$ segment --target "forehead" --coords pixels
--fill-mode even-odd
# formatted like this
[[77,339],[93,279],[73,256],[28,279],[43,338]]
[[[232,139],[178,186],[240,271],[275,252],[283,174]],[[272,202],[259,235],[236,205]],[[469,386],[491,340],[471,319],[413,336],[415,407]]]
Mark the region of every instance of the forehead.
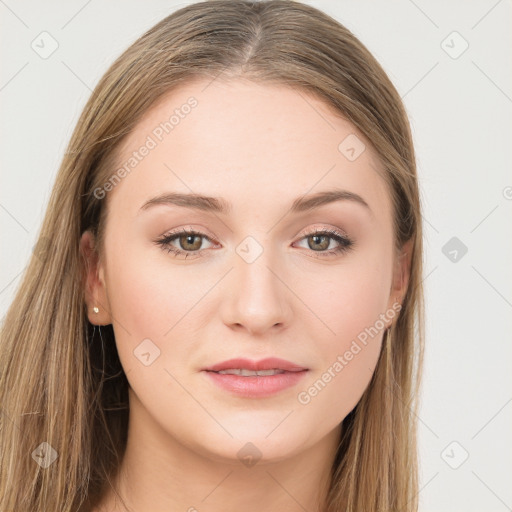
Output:
[[190,192],[226,198],[231,204],[248,207],[250,198],[259,197],[259,203],[251,206],[265,207],[262,199],[287,203],[298,196],[334,187],[347,189],[362,196],[378,210],[387,211],[390,203],[379,160],[369,142],[352,124],[324,102],[307,92],[282,85],[259,84],[238,79],[227,80],[197,79],[172,90],[160,99],[144,116],[118,149],[116,168],[125,167],[125,177],[109,193],[113,202],[122,197],[131,206],[131,214],[153,195],[168,191]]

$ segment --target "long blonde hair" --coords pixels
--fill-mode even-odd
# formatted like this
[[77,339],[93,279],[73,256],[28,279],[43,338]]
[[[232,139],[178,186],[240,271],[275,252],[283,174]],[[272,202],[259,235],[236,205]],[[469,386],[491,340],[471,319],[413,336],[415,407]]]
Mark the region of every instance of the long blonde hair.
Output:
[[330,512],[417,511],[418,471],[415,422],[423,354],[422,228],[414,149],[408,119],[400,97],[379,63],[350,31],[328,15],[312,7],[291,0],[251,1],[211,0],[181,8],[147,31],[114,62],[95,88],[77,124],[59,170],[35,248],[1,329],[0,372],[0,511],[74,511],[92,504],[116,474],[126,446],[128,417],[128,383],[117,354],[112,325],[97,330],[88,322],[84,296],[84,261],[79,250],[80,235],[89,228],[96,236],[100,255],[107,204],[92,192],[107,181],[113,170],[120,143],[155,102],[179,84],[196,77],[238,76],[263,84],[285,84],[314,94],[356,126],[371,142],[381,160],[392,197],[396,249],[413,240],[409,284],[400,315],[385,337],[376,370],[359,403],[342,422],[343,433],[332,470],[332,480],[324,510]]

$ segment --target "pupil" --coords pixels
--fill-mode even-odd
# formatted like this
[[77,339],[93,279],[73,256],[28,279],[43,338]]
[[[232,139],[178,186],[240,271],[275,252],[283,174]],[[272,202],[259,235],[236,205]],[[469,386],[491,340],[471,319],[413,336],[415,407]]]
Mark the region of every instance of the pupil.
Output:
[[[323,239],[327,239],[328,237],[325,235],[313,235],[312,237],[314,241],[315,244],[322,244],[321,240]],[[327,248],[325,247],[320,247],[323,248]],[[325,242],[323,245],[325,246]]]
[[[194,240],[197,239],[199,240],[199,236],[195,235],[185,235],[182,237],[182,241],[184,238],[185,242],[182,246],[185,245],[186,247],[189,243],[192,247],[187,248],[190,249],[195,249],[198,247],[194,247]],[[195,245],[197,246],[197,241]],[[199,241],[199,245],[200,247],[200,243]]]

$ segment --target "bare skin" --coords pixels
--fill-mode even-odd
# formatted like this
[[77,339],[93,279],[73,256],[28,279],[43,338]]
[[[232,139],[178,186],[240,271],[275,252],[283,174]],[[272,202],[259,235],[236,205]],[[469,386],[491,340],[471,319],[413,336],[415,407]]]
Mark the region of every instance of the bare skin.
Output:
[[[391,198],[378,169],[380,164],[368,141],[350,124],[313,96],[282,86],[257,85],[238,79],[230,81],[194,81],[174,90],[148,112],[122,146],[120,166],[151,137],[158,143],[106,196],[109,203],[104,259],[96,259],[91,233],[83,234],[81,248],[91,266],[87,279],[87,302],[90,322],[99,325],[113,324],[120,359],[130,384],[129,444],[115,485],[127,508],[109,491],[94,512],[227,511],[320,512],[340,434],[342,420],[355,407],[369,383],[380,352],[384,330],[399,316],[391,313],[407,291],[411,246],[404,246],[402,256],[394,254]],[[235,357],[259,360],[273,355],[308,369],[300,383],[265,398],[242,398],[216,386],[202,368]],[[223,198],[232,208],[223,214],[164,203],[140,209],[146,201],[165,192],[192,193]],[[361,196],[369,208],[353,200],[332,201],[309,211],[290,212],[294,199],[338,188]],[[160,142],[153,131],[191,96],[198,102]],[[170,245],[189,256],[171,253],[154,242],[167,234],[185,229],[199,234],[196,238],[176,237]],[[352,133],[367,147],[352,161],[337,146]],[[332,252],[343,245],[329,234],[313,236],[315,231],[335,230],[354,242],[348,251]],[[383,326],[356,354],[353,343],[367,327]],[[153,361],[147,366],[133,353],[146,339],[145,352]],[[249,466],[238,453],[245,446],[257,461]],[[321,378],[326,385],[308,392]],[[343,356],[342,372],[333,364]],[[250,262],[245,254],[260,255]]]

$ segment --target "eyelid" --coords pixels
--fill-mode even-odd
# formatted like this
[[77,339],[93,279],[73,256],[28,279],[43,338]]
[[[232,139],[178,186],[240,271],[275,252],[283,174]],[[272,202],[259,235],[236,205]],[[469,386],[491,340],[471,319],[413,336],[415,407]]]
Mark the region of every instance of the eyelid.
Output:
[[163,235],[158,238],[158,240],[166,239],[171,237],[175,237],[181,235],[186,235],[191,234],[205,238],[212,242],[219,243],[214,236],[210,234],[206,228],[195,228],[190,225],[186,225],[186,226],[167,231]]
[[296,234],[294,238],[298,237],[302,238],[306,236],[310,236],[316,234],[314,233],[326,232],[338,234],[340,236],[349,239],[350,237],[346,231],[340,228],[332,226],[327,225],[321,225],[317,224],[309,227],[305,230],[301,230]]

